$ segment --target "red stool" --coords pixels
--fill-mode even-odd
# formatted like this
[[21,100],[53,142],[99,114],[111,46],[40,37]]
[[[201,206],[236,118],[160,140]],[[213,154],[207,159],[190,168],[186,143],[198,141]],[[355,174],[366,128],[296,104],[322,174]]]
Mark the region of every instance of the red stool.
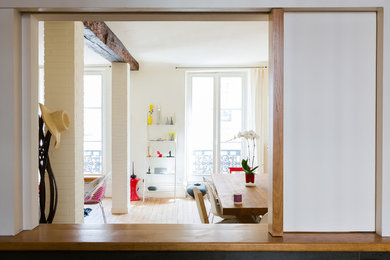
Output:
[[134,178],[136,179],[131,179],[130,182],[130,201],[139,201],[140,199],[137,193],[137,185],[140,180],[139,178]]

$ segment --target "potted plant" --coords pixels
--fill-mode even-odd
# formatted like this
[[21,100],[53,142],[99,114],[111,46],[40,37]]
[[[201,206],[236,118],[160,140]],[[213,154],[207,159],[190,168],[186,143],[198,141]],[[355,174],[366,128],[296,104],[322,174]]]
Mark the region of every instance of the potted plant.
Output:
[[258,167],[259,166],[254,167],[250,167],[248,164],[248,159],[242,159],[242,169],[244,170],[245,174],[246,186],[255,186],[255,171]]
[[257,134],[252,130],[249,131],[239,132],[237,136],[233,139],[240,138],[245,138],[247,142],[248,150],[248,156],[246,159],[242,159],[241,166],[242,164],[242,168],[245,173],[246,186],[255,186],[255,172],[258,167],[259,166],[254,166],[255,155],[256,139],[257,138],[258,138]]

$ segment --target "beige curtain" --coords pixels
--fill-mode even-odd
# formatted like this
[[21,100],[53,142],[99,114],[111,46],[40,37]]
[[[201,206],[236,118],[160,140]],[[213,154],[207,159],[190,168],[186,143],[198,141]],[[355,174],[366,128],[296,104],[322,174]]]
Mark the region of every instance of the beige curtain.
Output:
[[258,68],[251,71],[251,87],[250,91],[251,103],[250,109],[252,110],[252,116],[253,120],[252,127],[259,136],[256,143],[256,157],[259,168],[258,173],[268,173],[268,103],[268,68]]

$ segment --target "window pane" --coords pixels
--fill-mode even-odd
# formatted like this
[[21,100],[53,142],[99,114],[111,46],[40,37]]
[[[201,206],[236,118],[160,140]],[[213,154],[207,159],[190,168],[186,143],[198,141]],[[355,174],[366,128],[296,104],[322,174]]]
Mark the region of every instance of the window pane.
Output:
[[189,140],[191,157],[190,160],[190,170],[193,175],[200,175],[211,174],[213,170],[213,91],[214,93],[213,87],[214,77],[192,77],[192,108],[190,122],[190,135]]
[[230,141],[238,132],[242,130],[242,77],[221,77],[220,88],[220,100],[221,104],[220,119],[220,167],[222,173],[228,173],[229,171],[228,167],[240,167],[241,155],[241,139]]
[[38,102],[43,104],[45,103],[44,100],[44,68],[39,68],[39,85],[38,98]]
[[84,141],[101,141],[102,139],[102,113],[101,109],[90,109],[86,108],[85,110],[84,108]]
[[102,142],[98,141],[86,141],[88,142],[84,142],[84,150],[101,150],[102,148]]
[[222,109],[227,108],[232,108],[241,109],[242,105],[242,78],[240,77],[221,77],[221,107]]
[[100,75],[84,75],[84,107],[98,107],[100,108],[102,104],[102,76]]
[[102,141],[102,92],[103,88],[102,83],[102,75],[84,75],[84,174],[101,174],[102,172],[103,150]]

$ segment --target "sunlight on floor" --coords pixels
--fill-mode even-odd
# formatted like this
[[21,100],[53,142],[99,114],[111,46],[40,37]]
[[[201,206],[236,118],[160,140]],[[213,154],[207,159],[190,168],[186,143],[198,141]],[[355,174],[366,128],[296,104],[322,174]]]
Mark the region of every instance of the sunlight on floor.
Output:
[[[142,202],[143,200],[131,202],[128,214],[115,215],[111,214],[111,207],[112,203],[111,198],[105,198],[103,201],[104,210],[107,218],[107,223],[115,223],[162,224],[201,224],[195,200],[191,198],[180,198],[176,199],[162,198],[149,198]],[[90,208],[93,210],[84,218],[85,224],[99,224],[103,223],[102,213],[98,205],[89,205],[84,208]],[[205,199],[206,208],[208,213],[210,207],[209,202]],[[223,219],[214,216],[214,223],[218,222]]]

